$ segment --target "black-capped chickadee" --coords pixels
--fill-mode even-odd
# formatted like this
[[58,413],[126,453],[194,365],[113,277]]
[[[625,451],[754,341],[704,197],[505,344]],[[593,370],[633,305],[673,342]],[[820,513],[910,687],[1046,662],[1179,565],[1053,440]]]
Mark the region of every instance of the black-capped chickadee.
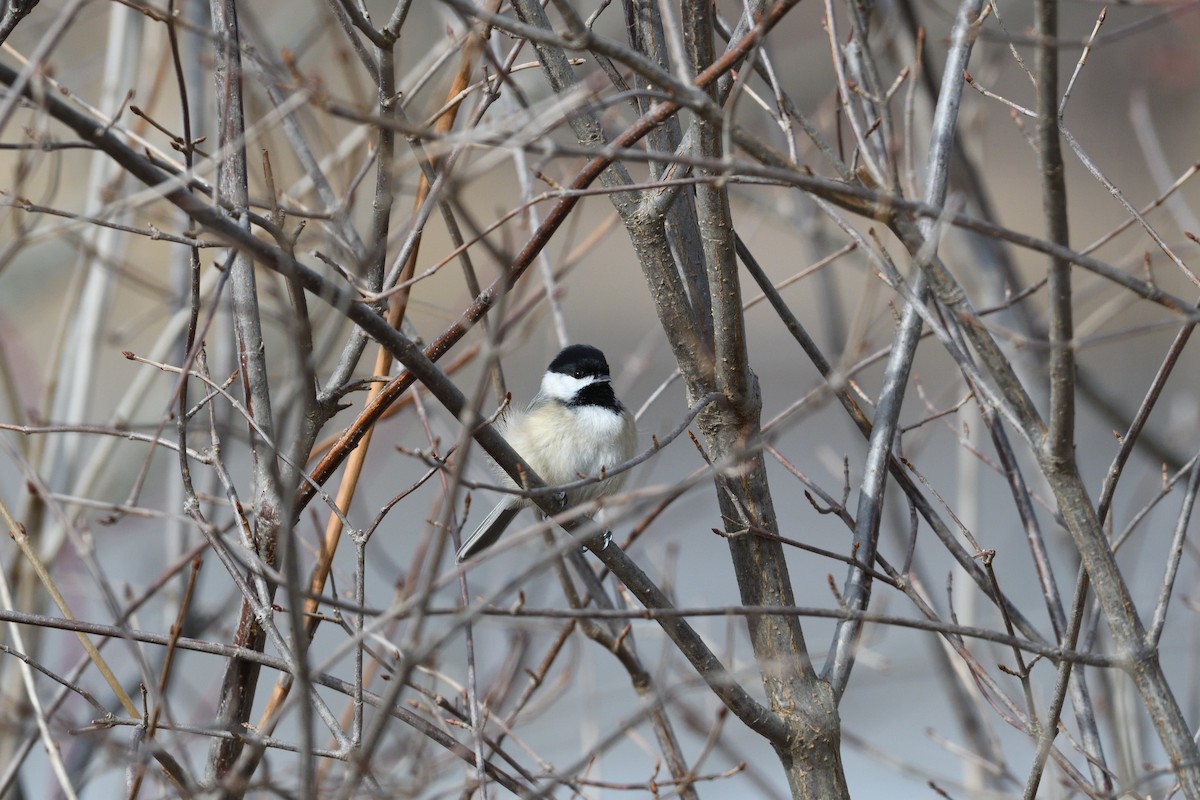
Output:
[[[497,422],[498,431],[549,486],[573,482],[585,477],[598,477],[604,469],[611,469],[633,457],[636,447],[636,426],[633,416],[617,399],[612,387],[608,363],[600,349],[587,345],[572,345],[563,349],[552,361],[542,378],[539,391],[524,412],[509,412]],[[461,546],[456,556],[459,562],[492,545],[520,511],[531,504],[529,499],[515,495],[506,495]],[[573,505],[613,493],[620,489],[626,476],[622,474],[567,491],[567,505]],[[502,482],[515,489],[516,483],[505,473],[497,468]]]

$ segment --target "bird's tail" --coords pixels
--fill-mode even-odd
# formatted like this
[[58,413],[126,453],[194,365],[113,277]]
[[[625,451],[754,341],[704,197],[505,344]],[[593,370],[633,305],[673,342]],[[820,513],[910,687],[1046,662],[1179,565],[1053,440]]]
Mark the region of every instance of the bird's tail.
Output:
[[515,498],[509,497],[497,504],[469,537],[463,542],[456,555],[456,561],[461,562],[492,545],[522,509],[523,505]]

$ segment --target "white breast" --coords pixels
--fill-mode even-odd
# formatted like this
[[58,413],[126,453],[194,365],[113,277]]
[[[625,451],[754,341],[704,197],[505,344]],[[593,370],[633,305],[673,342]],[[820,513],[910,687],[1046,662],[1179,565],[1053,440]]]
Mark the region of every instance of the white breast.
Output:
[[[624,415],[606,408],[591,406],[569,408],[557,402],[549,402],[506,421],[503,432],[511,444],[548,484],[561,484],[575,481],[582,477],[599,475],[602,468],[613,468],[633,456],[636,443],[636,433],[632,424]],[[576,503],[617,491],[624,480],[623,474],[615,478],[572,491],[569,496],[569,503]]]

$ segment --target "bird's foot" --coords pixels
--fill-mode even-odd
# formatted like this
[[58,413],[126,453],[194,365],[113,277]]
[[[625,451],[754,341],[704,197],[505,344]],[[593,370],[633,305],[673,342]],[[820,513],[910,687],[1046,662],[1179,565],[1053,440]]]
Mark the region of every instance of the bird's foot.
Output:
[[[597,536],[600,540],[600,545],[598,549],[603,550],[607,548],[611,542],[612,538],[612,532],[609,530],[605,530]],[[586,554],[590,548],[586,545],[580,546],[580,552]]]

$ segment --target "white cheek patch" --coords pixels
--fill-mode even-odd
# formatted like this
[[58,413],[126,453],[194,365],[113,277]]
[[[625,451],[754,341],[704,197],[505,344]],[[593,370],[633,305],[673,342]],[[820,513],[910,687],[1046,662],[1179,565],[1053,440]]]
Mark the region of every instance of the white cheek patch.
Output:
[[585,387],[600,380],[594,376],[579,378],[556,372],[547,372],[543,377],[541,385],[541,393],[547,397],[568,403],[575,397],[577,393]]

